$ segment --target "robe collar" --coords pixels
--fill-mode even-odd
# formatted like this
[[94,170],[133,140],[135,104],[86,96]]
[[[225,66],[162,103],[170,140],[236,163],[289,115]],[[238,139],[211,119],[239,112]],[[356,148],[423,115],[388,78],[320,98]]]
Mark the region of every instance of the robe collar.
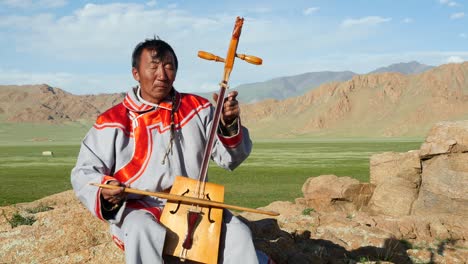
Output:
[[[167,110],[171,111],[173,107],[172,102],[170,96],[158,104],[151,103],[143,99],[140,94],[140,87],[136,86],[131,89],[127,94],[122,104],[129,110],[135,112],[144,112],[158,108]],[[175,110],[177,110],[180,104],[181,94],[173,88],[175,93],[176,98],[175,103]]]

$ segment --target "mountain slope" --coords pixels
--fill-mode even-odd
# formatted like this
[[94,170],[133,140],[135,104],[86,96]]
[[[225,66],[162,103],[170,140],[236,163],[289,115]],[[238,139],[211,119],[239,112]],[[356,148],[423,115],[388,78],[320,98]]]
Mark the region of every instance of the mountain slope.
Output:
[[42,122],[57,123],[70,122],[82,120],[94,120],[97,116],[109,107],[122,101],[124,94],[112,94],[86,95],[80,96],[69,93],[58,88],[54,88],[44,84],[40,85],[9,86],[0,85],[0,113],[5,121],[12,122]]
[[277,78],[264,82],[240,85],[234,89],[239,91],[239,101],[246,103],[251,103],[268,98],[281,100],[287,98],[302,95],[306,92],[319,86],[325,83],[337,81],[345,81],[350,79],[357,74],[349,71],[339,72],[324,71],[322,72],[311,72],[298,75]]
[[376,73],[381,73],[388,72],[401,73],[406,75],[411,74],[418,74],[434,68],[435,67],[423,64],[421,64],[416,61],[410,61],[412,62],[404,63],[399,63],[390,65],[386,67],[382,67],[368,73],[371,73],[369,74]]
[[438,67],[418,75],[405,75],[397,73],[391,73],[359,75],[346,82],[325,84],[300,97],[290,98],[282,101],[272,100],[267,100],[254,104],[244,105],[242,109],[243,121],[250,129],[253,136],[258,137],[275,138],[279,137],[324,136],[351,137],[364,136],[373,137],[424,136],[428,129],[437,121],[445,120],[468,119],[468,62],[461,64],[449,64]]

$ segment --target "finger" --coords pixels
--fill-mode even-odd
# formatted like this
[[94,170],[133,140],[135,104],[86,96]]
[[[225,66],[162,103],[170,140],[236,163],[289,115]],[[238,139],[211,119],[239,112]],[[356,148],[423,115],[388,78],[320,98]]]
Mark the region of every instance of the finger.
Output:
[[124,190],[124,187],[120,182],[116,181],[110,181],[106,184],[116,186],[122,186],[121,188],[115,189],[111,189],[103,188],[101,191],[101,193],[104,199],[108,200],[109,198],[113,196],[117,196],[122,194]]
[[232,101],[227,101],[224,103],[224,107],[225,109],[230,108],[237,108],[238,106],[238,101],[234,101],[236,100]]
[[238,91],[233,91],[229,92],[229,93],[227,97],[227,101],[237,101],[236,98],[238,95]]
[[229,101],[225,103],[224,110],[223,108],[224,115],[228,115],[231,114],[232,111],[234,114],[239,112],[239,105],[237,101]]
[[124,198],[125,200],[125,195],[123,194],[117,194],[119,195],[114,195],[110,196],[106,199],[104,199],[111,203],[115,204],[120,203]]

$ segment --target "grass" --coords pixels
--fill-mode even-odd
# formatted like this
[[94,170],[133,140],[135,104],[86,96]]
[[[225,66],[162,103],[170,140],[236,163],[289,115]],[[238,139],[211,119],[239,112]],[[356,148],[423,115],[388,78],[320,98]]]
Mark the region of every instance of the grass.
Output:
[[302,211],[302,215],[308,216],[309,215],[311,214],[309,213],[315,212],[315,209],[313,208],[307,208]]
[[[224,185],[226,189],[225,198],[226,203],[244,206],[255,207],[265,206],[273,201],[291,201],[302,196],[301,188],[307,178],[327,174],[334,174],[338,176],[349,176],[365,182],[369,180],[369,157],[373,154],[388,151],[402,152],[413,149],[419,149],[422,140],[355,140],[295,140],[273,141],[256,141],[251,155],[242,165],[232,172],[226,171],[211,163],[208,174],[210,181]],[[58,145],[55,141],[48,144],[43,142],[15,145],[0,145],[0,206],[31,201],[56,193],[71,189],[70,178],[70,172],[75,164],[79,149],[79,145]],[[55,152],[53,157],[43,157],[41,152],[46,150]]]
[[89,129],[93,123],[82,122],[84,123],[56,124],[47,124],[25,123],[15,123],[1,122],[1,114],[0,117],[0,146],[34,146],[43,145],[47,146],[54,145],[74,145],[78,144]]
[[[29,202],[56,193],[71,189],[70,178],[70,172],[76,161],[76,158],[79,150],[79,146],[57,146],[53,145],[49,146],[21,145],[23,146],[0,146],[0,182],[0,206],[24,202]],[[42,151],[49,150],[54,152],[54,157],[49,157],[42,156]]]
[[34,214],[42,212],[44,212],[48,211],[53,210],[53,207],[48,206],[46,205],[40,204],[39,206],[32,208],[28,208],[27,207],[26,212],[30,214]]
[[31,225],[37,220],[33,217],[31,216],[22,216],[20,213],[16,212],[12,217],[11,219],[6,218],[6,216],[4,215],[6,219],[9,223],[12,228],[14,228],[21,225]]

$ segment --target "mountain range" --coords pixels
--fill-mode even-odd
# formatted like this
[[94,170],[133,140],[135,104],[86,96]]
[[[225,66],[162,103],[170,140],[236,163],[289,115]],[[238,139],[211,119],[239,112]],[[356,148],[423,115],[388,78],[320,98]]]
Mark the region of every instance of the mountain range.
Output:
[[[311,90],[316,88],[325,83],[334,82],[341,82],[350,80],[354,76],[359,74],[351,71],[322,71],[320,72],[310,72],[297,75],[276,78],[262,82],[245,84],[232,88],[235,90],[239,91],[238,100],[244,103],[252,103],[267,99],[275,99],[279,100],[302,95]],[[394,64],[374,70],[368,73],[374,73],[393,72],[407,75],[421,73],[434,67],[414,61],[411,62]],[[207,93],[200,93],[198,94],[209,99],[214,91]]]
[[[301,95],[284,99],[268,99],[252,103],[242,103],[242,121],[249,129],[253,138],[344,137],[423,137],[435,122],[446,120],[468,119],[468,62],[458,64],[448,64],[427,69],[421,73],[404,74],[397,72],[373,73],[360,75],[354,74],[349,80],[326,82],[316,87],[307,83],[308,78],[318,80],[321,73],[307,74],[278,78],[269,81],[272,87],[280,87],[284,85],[312,87]],[[91,123],[101,113],[111,106],[121,102],[125,93],[90,95],[74,95],[60,89],[43,84],[22,86],[0,86],[0,122],[17,123],[70,124],[81,122]],[[353,73],[333,74],[327,72],[324,76],[345,76]],[[256,85],[250,84],[253,90],[259,90],[264,83]]]
[[425,136],[431,126],[438,121],[468,119],[468,62],[460,64],[447,64],[434,68],[419,74],[406,75],[399,73],[384,73],[356,75],[350,81],[326,83],[312,90],[301,96],[280,100],[271,99],[243,106],[242,111],[245,125],[251,128],[252,134],[267,138],[282,137],[313,137],[317,136],[340,137],[420,137]]

